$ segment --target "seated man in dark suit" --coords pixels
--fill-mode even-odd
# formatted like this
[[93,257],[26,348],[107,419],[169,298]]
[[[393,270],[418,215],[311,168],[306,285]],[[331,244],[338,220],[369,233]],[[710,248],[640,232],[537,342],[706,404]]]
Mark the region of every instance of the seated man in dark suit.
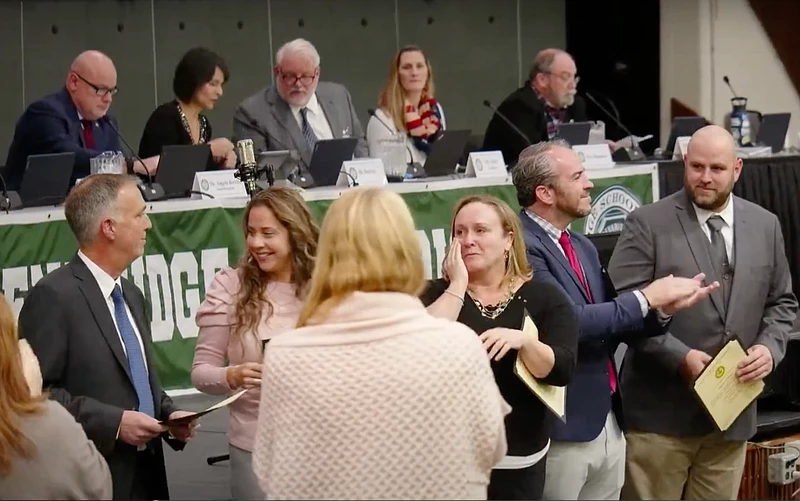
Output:
[[500,117],[495,113],[487,127],[484,138],[483,150],[502,150],[506,165],[512,166],[517,160],[521,151],[529,145],[552,139],[557,132],[559,123],[588,121],[585,103],[581,97],[576,95],[579,78],[574,60],[567,52],[557,49],[545,49],[538,53],[529,72],[529,80],[520,88],[511,93],[498,107],[499,112],[509,119],[527,137],[527,141],[523,138]]
[[368,157],[368,149],[364,133],[349,93],[343,85],[330,82],[320,82],[320,57],[314,46],[306,40],[296,39],[283,45],[276,53],[275,85],[261,90],[243,101],[234,112],[233,123],[234,142],[244,139],[252,139],[255,152],[273,150],[296,150],[306,167],[310,165],[315,141],[346,137],[353,137],[358,139],[354,157]]
[[701,287],[701,276],[693,279],[668,277],[653,281],[641,289],[617,296],[600,262],[597,250],[585,236],[566,230],[570,223],[589,214],[591,210],[590,189],[594,186],[586,176],[578,155],[563,142],[557,140],[537,144],[523,150],[513,172],[513,181],[523,210],[520,216],[529,260],[538,279],[555,284],[573,302],[580,324],[578,359],[573,379],[567,388],[566,423],[558,421],[553,428],[551,445],[547,459],[544,499],[619,499],[625,473],[625,439],[622,434],[620,404],[614,355],[620,343],[632,339],[662,334],[669,315],[704,298],[714,287]]
[[[117,92],[117,73],[111,58],[98,51],[90,50],[82,53],[73,61],[62,89],[30,104],[17,122],[14,137],[10,146],[6,162],[7,184],[9,189],[18,191],[26,168],[29,155],[70,152],[75,152],[75,165],[71,185],[90,174],[90,159],[106,151],[122,151],[119,137],[115,130],[117,121],[108,113],[113,97]],[[140,162],[127,161],[127,170],[143,174],[155,174],[159,157],[144,159],[146,167]]]

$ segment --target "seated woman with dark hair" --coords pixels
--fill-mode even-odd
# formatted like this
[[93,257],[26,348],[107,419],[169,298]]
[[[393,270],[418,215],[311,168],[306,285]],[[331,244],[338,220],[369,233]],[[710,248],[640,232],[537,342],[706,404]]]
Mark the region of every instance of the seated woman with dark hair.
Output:
[[138,153],[140,157],[145,158],[161,154],[162,147],[170,145],[186,145],[209,144],[211,151],[211,157],[208,168],[234,168],[236,160],[233,144],[226,138],[212,139],[212,130],[210,122],[203,112],[214,108],[217,101],[223,94],[223,86],[229,78],[227,66],[221,56],[206,48],[200,47],[188,50],[176,67],[173,82],[173,89],[176,99],[161,105],[153,111],[146,124],[140,141]]

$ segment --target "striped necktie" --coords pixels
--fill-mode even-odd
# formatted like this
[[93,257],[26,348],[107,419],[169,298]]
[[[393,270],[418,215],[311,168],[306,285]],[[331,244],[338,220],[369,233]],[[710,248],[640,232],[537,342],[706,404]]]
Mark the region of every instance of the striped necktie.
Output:
[[131,377],[139,402],[138,411],[155,418],[154,400],[143,354],[137,337],[126,311],[124,298],[120,286],[116,284],[112,294],[115,317],[118,329],[124,344],[127,355]]
[[302,120],[302,132],[309,146],[309,148],[313,151],[316,143],[318,139],[310,125],[307,118],[308,109],[304,107],[300,109],[300,112]]

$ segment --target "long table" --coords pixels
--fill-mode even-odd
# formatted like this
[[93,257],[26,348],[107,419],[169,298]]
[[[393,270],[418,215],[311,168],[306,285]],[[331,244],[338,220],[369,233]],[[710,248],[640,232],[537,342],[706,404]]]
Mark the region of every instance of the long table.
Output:
[[[153,339],[155,343],[154,363],[165,389],[182,389],[191,387],[189,375],[198,330],[194,316],[204,296],[206,287],[220,268],[237,263],[244,250],[241,216],[248,199],[176,200],[151,203],[147,209],[153,227],[148,233],[145,255],[134,262],[126,273],[143,291],[148,302]],[[63,207],[27,209],[9,214],[0,214],[0,289],[18,314],[28,290],[44,275],[68,262],[77,250],[77,245],[65,221]],[[518,209],[515,190],[508,177],[498,179],[446,178],[391,184],[387,187],[401,194],[414,216],[428,277],[439,277],[447,246],[453,207],[462,197],[476,193],[491,193]],[[648,164],[589,171],[589,177],[594,181],[593,202],[595,210],[592,216],[573,225],[573,230],[589,233],[617,230],[623,224],[625,215],[640,205],[659,199],[659,181],[657,164]],[[319,222],[329,206],[342,192],[343,188],[317,188],[302,193],[311,211]]]

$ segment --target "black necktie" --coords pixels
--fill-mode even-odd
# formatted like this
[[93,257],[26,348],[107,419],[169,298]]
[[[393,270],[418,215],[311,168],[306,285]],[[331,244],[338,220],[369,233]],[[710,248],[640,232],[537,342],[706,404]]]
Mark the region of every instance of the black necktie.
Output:
[[732,278],[731,267],[729,261],[724,238],[720,231],[725,225],[724,221],[720,216],[716,215],[708,219],[707,224],[710,231],[711,254],[713,265],[720,280],[720,284],[722,291],[725,308],[727,308],[730,292]]

